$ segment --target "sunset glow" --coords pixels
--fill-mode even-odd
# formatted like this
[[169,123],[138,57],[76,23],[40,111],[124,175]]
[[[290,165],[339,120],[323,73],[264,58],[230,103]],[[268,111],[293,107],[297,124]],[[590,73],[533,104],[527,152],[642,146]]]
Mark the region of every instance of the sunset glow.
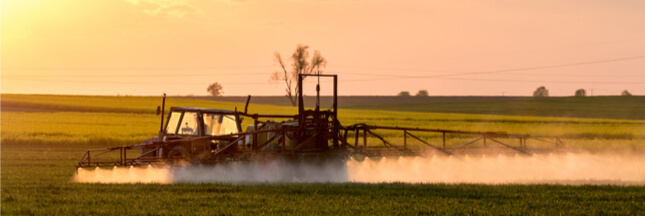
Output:
[[601,1],[503,0],[407,1],[339,1],[280,0],[276,1],[232,0],[2,0],[1,5],[1,93],[24,93],[102,95],[206,95],[206,87],[215,81],[223,85],[225,95],[284,95],[284,85],[269,81],[271,74],[280,69],[273,61],[274,51],[289,57],[298,44],[308,45],[312,50],[319,50],[329,63],[323,73],[339,74],[339,95],[394,95],[401,91],[415,92],[426,88],[430,95],[498,95],[529,96],[539,86],[546,86],[554,96],[570,96],[578,89],[583,88],[593,95],[618,95],[625,89],[636,95],[645,93],[645,1],[635,0]]

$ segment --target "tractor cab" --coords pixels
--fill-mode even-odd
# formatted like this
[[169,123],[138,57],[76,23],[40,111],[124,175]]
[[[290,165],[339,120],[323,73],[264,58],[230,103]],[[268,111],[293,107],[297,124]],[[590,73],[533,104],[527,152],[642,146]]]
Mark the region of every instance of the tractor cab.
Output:
[[171,158],[194,159],[203,159],[207,158],[222,145],[227,144],[238,138],[241,131],[241,123],[242,119],[238,112],[227,110],[198,108],[190,107],[171,107],[165,126],[158,137],[152,138],[145,141],[142,144],[141,156],[153,158]]
[[241,119],[237,113],[229,110],[209,109],[186,107],[171,107],[164,132],[164,140],[195,136],[199,137],[206,136],[214,136],[234,134],[241,132]]

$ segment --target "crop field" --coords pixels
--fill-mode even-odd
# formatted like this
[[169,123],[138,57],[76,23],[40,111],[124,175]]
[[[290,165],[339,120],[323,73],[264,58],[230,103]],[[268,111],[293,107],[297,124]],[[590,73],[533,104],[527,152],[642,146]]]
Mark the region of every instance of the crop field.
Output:
[[629,119],[634,119],[645,120],[645,112],[641,111],[645,109],[645,96],[632,96],[628,97],[618,96],[600,96],[598,97],[570,97],[506,99],[500,98],[482,101],[483,100],[473,101],[421,103],[371,105],[350,106],[346,108],[373,110],[385,110],[419,112],[444,112],[478,114],[512,115],[519,116],[571,117],[588,118]]
[[[436,183],[430,184],[393,182],[373,183],[346,182],[342,183],[268,183],[264,182],[246,183],[107,184],[77,183],[73,181],[75,171],[74,167],[86,149],[136,144],[147,138],[155,136],[159,129],[159,117],[154,115],[155,109],[161,102],[161,97],[54,96],[50,95],[2,95],[1,119],[1,214],[6,215],[190,215],[201,214],[205,215],[360,214],[368,215],[490,214],[573,214],[577,215],[602,214],[645,214],[645,187],[641,184],[626,186],[600,184],[494,184]],[[645,121],[642,114],[643,101],[616,103],[612,106],[619,110],[624,109],[620,116],[609,116],[592,111],[568,117],[475,114],[436,112],[419,104],[403,108],[393,108],[389,105],[356,109],[341,109],[339,113],[342,125],[361,123],[373,125],[434,128],[473,131],[500,131],[562,137],[568,148],[593,152],[612,151],[640,155],[645,151]],[[244,110],[244,104],[238,103],[169,98],[166,106],[187,106]],[[295,114],[296,108],[290,107],[250,104],[249,113]],[[558,100],[553,100],[554,105],[574,110],[590,106],[589,103],[558,105]],[[394,140],[402,139],[399,134],[383,133],[385,137]],[[424,138],[439,139],[432,134],[418,134]],[[451,106],[459,107],[457,102]]]
[[[519,116],[562,117],[595,118],[622,119],[645,119],[645,113],[639,111],[645,109],[645,96],[606,96],[584,97],[548,97],[544,98],[526,97],[501,97],[479,96],[436,96],[420,97],[382,96],[338,96],[339,107],[350,109],[375,110],[405,111],[412,112],[454,113],[475,114],[510,115]],[[283,96],[252,97],[251,101],[263,104],[286,106],[290,104],[289,100]],[[236,96],[228,96],[219,98],[207,97],[184,97],[194,99],[227,101],[234,102],[244,102],[248,98]],[[315,99],[311,96],[305,96],[305,106],[314,106]],[[331,104],[332,98],[328,96],[321,96],[321,104]]]

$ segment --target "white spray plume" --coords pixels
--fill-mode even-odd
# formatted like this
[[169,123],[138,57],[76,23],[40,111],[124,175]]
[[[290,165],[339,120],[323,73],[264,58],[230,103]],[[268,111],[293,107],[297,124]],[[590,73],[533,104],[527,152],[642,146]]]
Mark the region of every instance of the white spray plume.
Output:
[[538,154],[531,156],[510,155],[450,156],[406,157],[367,159],[363,161],[349,161],[344,164],[295,164],[279,161],[252,164],[244,163],[209,166],[188,166],[153,168],[125,168],[80,170],[73,180],[77,182],[96,183],[209,183],[213,182],[236,183],[275,182],[355,182],[370,183],[393,182],[420,183],[471,183],[494,184],[529,184],[542,183],[565,184],[605,184],[628,185],[645,185],[645,159],[644,155],[622,154],[560,153]]
[[165,184],[172,183],[172,176],[169,171],[169,169],[163,168],[153,167],[139,168],[141,167],[119,168],[116,167],[112,169],[105,169],[97,168],[92,170],[80,169],[74,177],[74,182],[87,183],[160,183]]
[[348,165],[351,181],[372,183],[385,182],[432,183],[472,183],[495,184],[522,184],[545,183],[570,184],[645,184],[645,160],[640,156],[576,153],[559,153],[555,154],[538,154],[531,156],[488,155],[474,156],[446,156],[402,158],[383,158],[379,160],[366,160],[362,162],[349,161]]

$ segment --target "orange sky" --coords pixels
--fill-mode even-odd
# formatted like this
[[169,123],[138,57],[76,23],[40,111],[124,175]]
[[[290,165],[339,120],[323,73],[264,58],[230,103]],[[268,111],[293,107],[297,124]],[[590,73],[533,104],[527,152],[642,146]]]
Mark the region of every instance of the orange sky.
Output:
[[96,95],[159,95],[164,92],[170,95],[205,95],[208,84],[218,82],[223,85],[225,95],[283,95],[285,86],[269,82],[270,74],[278,69],[273,60],[274,51],[288,57],[298,44],[305,44],[320,51],[328,62],[325,72],[339,74],[341,95],[394,95],[403,90],[414,93],[425,88],[432,95],[504,95],[527,96],[542,84],[555,96],[573,95],[576,89],[583,88],[595,95],[616,95],[627,88],[632,94],[645,95],[645,1],[639,0],[428,0],[408,1],[364,0],[137,0],[1,0],[1,93],[91,94]]

